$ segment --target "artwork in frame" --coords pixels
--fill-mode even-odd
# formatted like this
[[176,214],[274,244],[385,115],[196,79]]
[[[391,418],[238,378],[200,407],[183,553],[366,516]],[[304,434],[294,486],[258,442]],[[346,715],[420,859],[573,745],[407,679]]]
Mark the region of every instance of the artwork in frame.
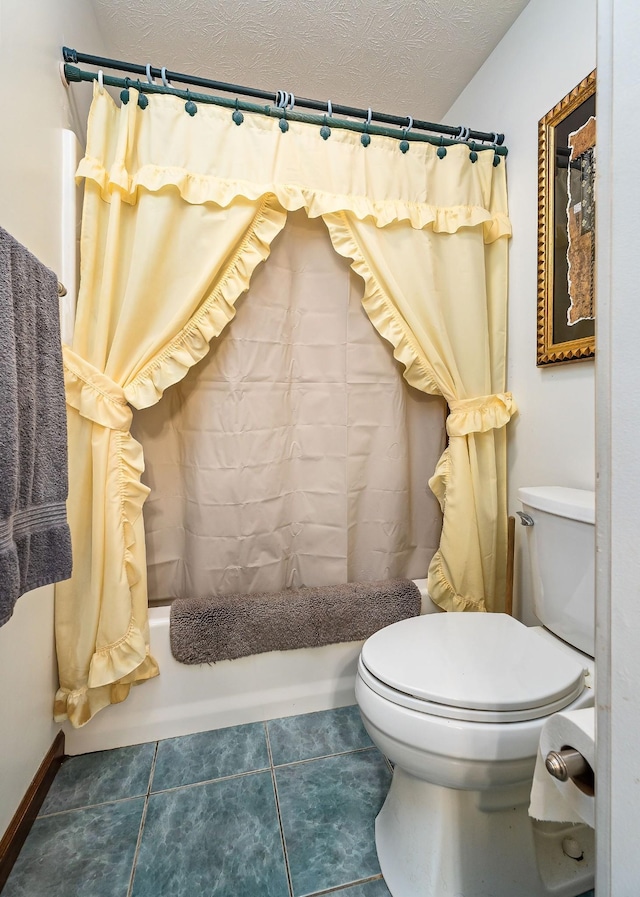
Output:
[[595,103],[596,71],[590,74],[539,121],[538,222],[538,302],[537,365],[545,365],[593,358],[595,352],[595,208],[596,114]]

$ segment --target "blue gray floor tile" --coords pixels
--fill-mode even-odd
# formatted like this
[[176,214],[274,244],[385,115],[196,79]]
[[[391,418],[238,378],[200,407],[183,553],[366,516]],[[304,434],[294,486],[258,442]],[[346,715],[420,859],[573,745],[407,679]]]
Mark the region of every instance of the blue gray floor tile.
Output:
[[295,897],[342,885],[380,874],[374,840],[374,820],[382,805],[390,784],[391,775],[384,759],[376,749],[280,767],[276,770],[276,781]]
[[[355,706],[230,728],[71,758],[62,765],[6,884],[1,897],[277,897],[391,897],[379,869],[374,840],[374,821],[386,795],[392,777],[387,763],[369,739]],[[581,897],[595,897],[592,890]]]
[[2,892],[4,897],[69,897],[76,894],[85,897],[127,897],[144,803],[144,799],[138,798],[79,810],[69,811],[37,819]]
[[176,787],[235,775],[246,772],[270,768],[264,724],[257,723],[232,727],[159,741],[152,786],[154,792]]
[[210,897],[288,897],[288,886],[272,781],[270,772],[261,772],[216,782],[151,795],[134,880],[133,897],[190,897],[200,894]]
[[319,712],[269,721],[267,725],[274,766],[278,765],[371,747],[372,743],[363,725],[357,706],[348,706],[332,710]]
[[138,745],[73,757],[63,763],[44,802],[39,815],[43,816],[65,810],[95,805],[104,802],[147,794],[155,748],[155,742]]

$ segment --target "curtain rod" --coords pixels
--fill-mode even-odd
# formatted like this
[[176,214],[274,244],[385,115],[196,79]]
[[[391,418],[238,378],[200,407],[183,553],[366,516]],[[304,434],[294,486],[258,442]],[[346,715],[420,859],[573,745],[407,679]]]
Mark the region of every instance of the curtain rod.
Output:
[[[148,65],[143,65],[82,53],[68,47],[62,47],[64,63],[83,63],[144,76],[148,81],[140,83],[140,89],[146,92],[176,93],[183,95],[177,90],[170,87],[167,81],[172,81],[269,101],[276,104],[276,108],[282,108],[280,104],[287,105],[285,99],[297,106],[318,111],[331,117],[332,113],[365,120],[369,126],[370,133],[381,133],[385,136],[399,136],[371,129],[370,123],[374,121],[404,129],[415,129],[445,135],[454,142],[486,141],[491,143],[491,148],[503,148],[504,134],[474,130],[464,126],[457,127],[394,115],[306,98],[299,98],[286,91],[267,91],[194,76]],[[90,80],[73,77],[75,73],[72,66],[64,65],[64,72],[67,80]],[[164,90],[152,91],[150,87],[160,88],[150,80],[154,77],[162,78]],[[244,110],[265,113],[264,107]],[[287,107],[287,117],[298,121],[294,116]],[[418,136],[411,133],[403,134],[409,140]],[[329,121],[330,126],[337,126],[335,121]],[[314,117],[311,123],[316,123],[318,119]],[[104,83],[110,83],[105,76]],[[137,82],[131,86],[138,88]],[[506,151],[498,154],[506,156]]]

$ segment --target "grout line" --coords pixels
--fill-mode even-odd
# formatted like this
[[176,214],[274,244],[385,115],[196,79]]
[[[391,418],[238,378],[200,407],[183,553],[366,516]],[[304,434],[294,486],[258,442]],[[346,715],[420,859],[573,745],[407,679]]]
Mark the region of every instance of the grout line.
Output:
[[258,769],[254,769],[216,778],[195,782],[187,783],[157,790],[149,793],[154,794],[162,794],[179,790],[186,788],[198,787],[198,786],[221,782],[252,775],[259,773],[270,772],[270,767],[266,766]]
[[146,796],[148,798],[152,792],[152,784],[155,772],[155,768],[157,759],[157,755],[159,747],[159,742],[157,741],[155,745],[154,753],[151,766]]
[[268,725],[268,721],[263,721],[264,732],[265,736],[268,757],[269,763],[269,768],[272,769],[274,768],[273,758],[272,753]]
[[36,820],[44,819],[69,813],[108,806],[113,804],[142,799],[146,797],[146,793],[142,793],[135,795],[129,795],[125,797],[74,807],[36,816]]
[[267,749],[270,765],[270,770],[274,795],[282,848],[289,893],[289,897],[294,897],[293,885],[283,825],[279,798],[271,748],[267,721],[264,724]]
[[276,765],[274,764],[271,749],[267,726],[267,722],[264,721],[268,752],[269,762],[269,766],[261,767],[232,774],[196,782],[192,782],[151,791],[154,794],[160,794],[193,787],[220,782],[268,771],[272,768],[275,769],[282,769],[289,766],[296,766],[313,762],[317,760],[329,759],[335,757],[345,756],[351,754],[377,750],[375,745],[305,759]]
[[156,764],[158,751],[159,747],[159,741],[156,741],[152,761],[149,777],[147,790],[146,793],[146,797],[148,798],[152,790],[152,785],[155,772],[155,768]]
[[273,767],[279,769],[288,766],[294,766],[312,762],[318,760],[327,759],[344,756],[349,754],[362,753],[369,751],[378,750],[375,745],[370,745],[360,748],[356,748],[324,755],[317,756],[275,765]]
[[151,794],[151,786],[155,769],[158,747],[158,742],[156,742],[151,767],[146,795],[138,833],[127,892],[127,897],[131,897],[133,885],[141,844],[143,832],[145,826],[150,794]]
[[358,886],[383,879],[382,873],[377,875],[372,876],[347,883],[348,884],[329,888],[303,895],[303,897],[324,897],[324,895],[339,894],[344,893],[348,897],[348,891]]

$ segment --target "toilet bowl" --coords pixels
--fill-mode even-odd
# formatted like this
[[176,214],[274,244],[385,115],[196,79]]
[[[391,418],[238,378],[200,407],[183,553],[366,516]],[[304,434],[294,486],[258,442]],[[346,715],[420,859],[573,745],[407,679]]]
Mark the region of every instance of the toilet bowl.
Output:
[[[542,627],[528,627],[504,614],[434,614],[403,620],[376,633],[363,644],[356,681],[356,697],[368,735],[395,766],[391,788],[376,822],[376,845],[383,874],[392,897],[576,897],[593,886],[594,860],[593,830],[583,825],[537,823],[528,816],[529,796],[542,725],[555,712],[593,706],[593,657],[556,636],[563,620],[552,591],[554,633]],[[547,529],[545,517],[563,517],[567,525],[575,523],[575,502],[584,503],[584,495],[573,495],[577,490],[545,490],[542,499],[527,492],[526,517],[538,526],[535,536],[538,543]],[[573,567],[582,585],[562,596],[571,617],[585,604],[580,597],[586,567]],[[563,850],[568,836],[581,845],[582,859],[577,861]],[[549,551],[537,544],[533,557],[550,561]],[[568,630],[589,635],[589,628],[571,621]],[[575,564],[575,543],[562,562]],[[592,528],[594,523],[583,519],[578,522]]]

